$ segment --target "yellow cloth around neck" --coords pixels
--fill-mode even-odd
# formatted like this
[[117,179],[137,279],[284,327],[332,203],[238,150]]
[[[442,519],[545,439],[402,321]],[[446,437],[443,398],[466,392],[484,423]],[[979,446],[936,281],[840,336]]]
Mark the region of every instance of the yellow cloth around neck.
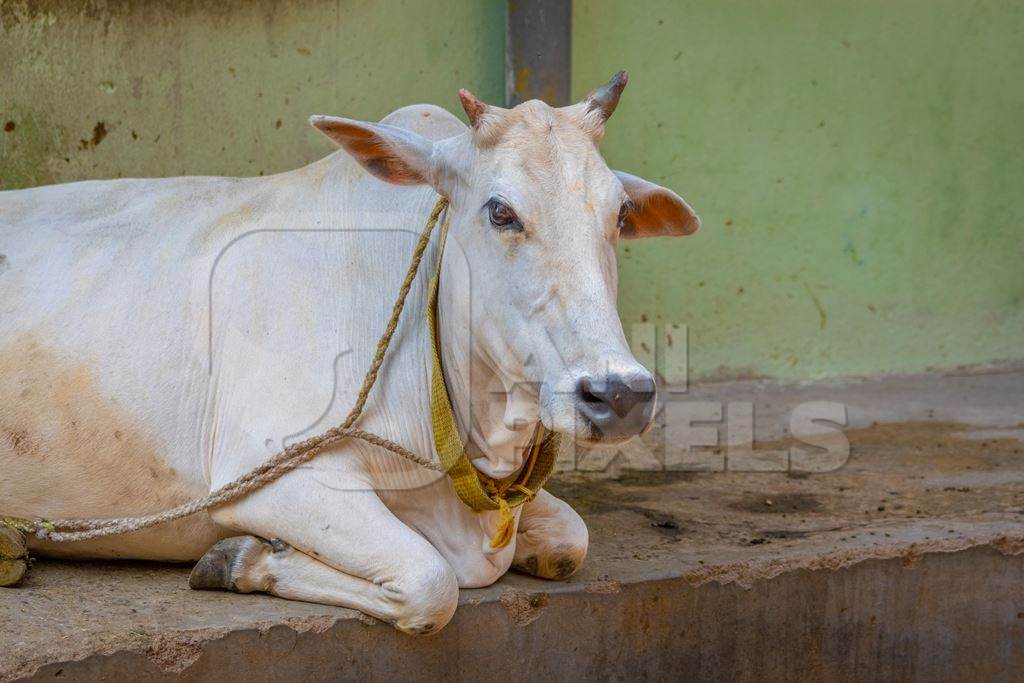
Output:
[[553,469],[561,444],[560,435],[546,430],[542,425],[538,425],[527,456],[518,474],[507,480],[495,480],[478,471],[467,456],[457,427],[442,369],[437,307],[441,267],[449,223],[450,207],[445,212],[438,240],[438,254],[436,270],[430,282],[427,309],[432,351],[431,410],[434,442],[442,467],[449,477],[460,499],[475,512],[499,510],[499,526],[490,543],[492,548],[504,548],[513,537],[515,526],[514,509],[533,498],[542,487]]

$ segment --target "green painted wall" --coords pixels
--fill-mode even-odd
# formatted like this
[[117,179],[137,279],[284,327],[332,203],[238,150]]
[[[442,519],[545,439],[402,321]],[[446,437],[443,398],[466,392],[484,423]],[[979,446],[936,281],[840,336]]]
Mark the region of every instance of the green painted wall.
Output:
[[691,238],[626,244],[622,249],[620,307],[625,321],[679,322],[689,325],[692,376],[763,376],[812,377],[918,371],[1024,358],[1024,5],[1013,1],[903,0],[650,1],[591,0],[574,3],[573,86],[578,97],[622,67],[631,70],[631,81],[611,122],[603,149],[612,164],[670,186],[688,199],[705,221],[701,232]]
[[459,112],[457,88],[468,87],[494,102],[503,97],[504,0],[459,0],[446,2],[443,12],[420,0],[72,0],[50,1],[0,0],[0,190],[90,178],[195,174],[256,175],[294,168],[331,152],[332,145],[305,122],[310,114],[325,113],[373,120],[404,104],[429,101]]
[[[612,164],[668,185],[688,198],[705,220],[703,231],[688,239],[623,245],[621,309],[625,320],[689,324],[691,372],[695,377],[868,375],[1024,359],[1024,71],[1024,7],[1009,1],[900,0],[731,2],[588,0],[574,4],[573,81],[578,97],[625,66],[632,80],[609,129],[604,149]],[[218,3],[184,0],[0,1],[0,190],[88,178],[193,174],[255,175],[293,168],[326,154],[332,147],[304,123],[311,112],[372,119],[408,102],[431,101],[458,112],[456,89],[467,86],[492,103],[502,100],[504,2],[464,0],[437,4],[412,0],[228,0]]]

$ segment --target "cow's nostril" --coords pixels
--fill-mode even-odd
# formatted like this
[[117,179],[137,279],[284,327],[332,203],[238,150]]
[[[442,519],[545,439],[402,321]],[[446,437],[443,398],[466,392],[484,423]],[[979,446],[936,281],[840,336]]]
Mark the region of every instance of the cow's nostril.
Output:
[[609,375],[602,382],[589,377],[582,377],[577,384],[577,395],[580,412],[603,434],[620,436],[638,432],[646,427],[652,416],[656,389],[653,379],[648,377],[632,377],[627,380],[617,375]]
[[584,377],[578,382],[578,393],[580,400],[586,403],[595,404],[605,403],[600,394],[600,390],[595,391],[595,386],[590,378]]

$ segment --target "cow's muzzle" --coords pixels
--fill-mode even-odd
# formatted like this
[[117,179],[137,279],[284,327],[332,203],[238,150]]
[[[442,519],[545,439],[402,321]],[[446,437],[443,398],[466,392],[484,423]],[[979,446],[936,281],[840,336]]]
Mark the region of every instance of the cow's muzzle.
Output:
[[585,376],[579,379],[576,386],[576,403],[578,412],[589,425],[593,441],[620,441],[641,434],[651,422],[656,403],[656,385],[654,379],[648,374],[627,376],[613,374],[600,378]]

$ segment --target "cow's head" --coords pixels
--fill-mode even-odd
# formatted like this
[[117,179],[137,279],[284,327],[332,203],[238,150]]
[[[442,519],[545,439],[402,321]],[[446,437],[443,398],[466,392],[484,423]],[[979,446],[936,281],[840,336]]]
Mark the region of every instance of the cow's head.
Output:
[[[463,89],[459,94],[472,127],[466,133],[435,142],[402,128],[330,117],[314,117],[313,124],[338,143],[374,176],[394,184],[429,184],[451,201],[451,240],[455,238],[470,263],[471,282],[443,282],[442,291],[472,287],[472,358],[492,376],[491,389],[505,389],[502,420],[508,430],[540,420],[550,429],[573,434],[583,442],[618,442],[641,433],[650,424],[656,404],[655,378],[630,353],[616,309],[616,243],[621,239],[690,235],[701,225],[692,209],[674,192],[629,174],[609,169],[597,148],[627,80],[623,71],[580,103],[559,109],[533,100],[508,109],[487,105]],[[445,335],[459,326],[444,320]]]

